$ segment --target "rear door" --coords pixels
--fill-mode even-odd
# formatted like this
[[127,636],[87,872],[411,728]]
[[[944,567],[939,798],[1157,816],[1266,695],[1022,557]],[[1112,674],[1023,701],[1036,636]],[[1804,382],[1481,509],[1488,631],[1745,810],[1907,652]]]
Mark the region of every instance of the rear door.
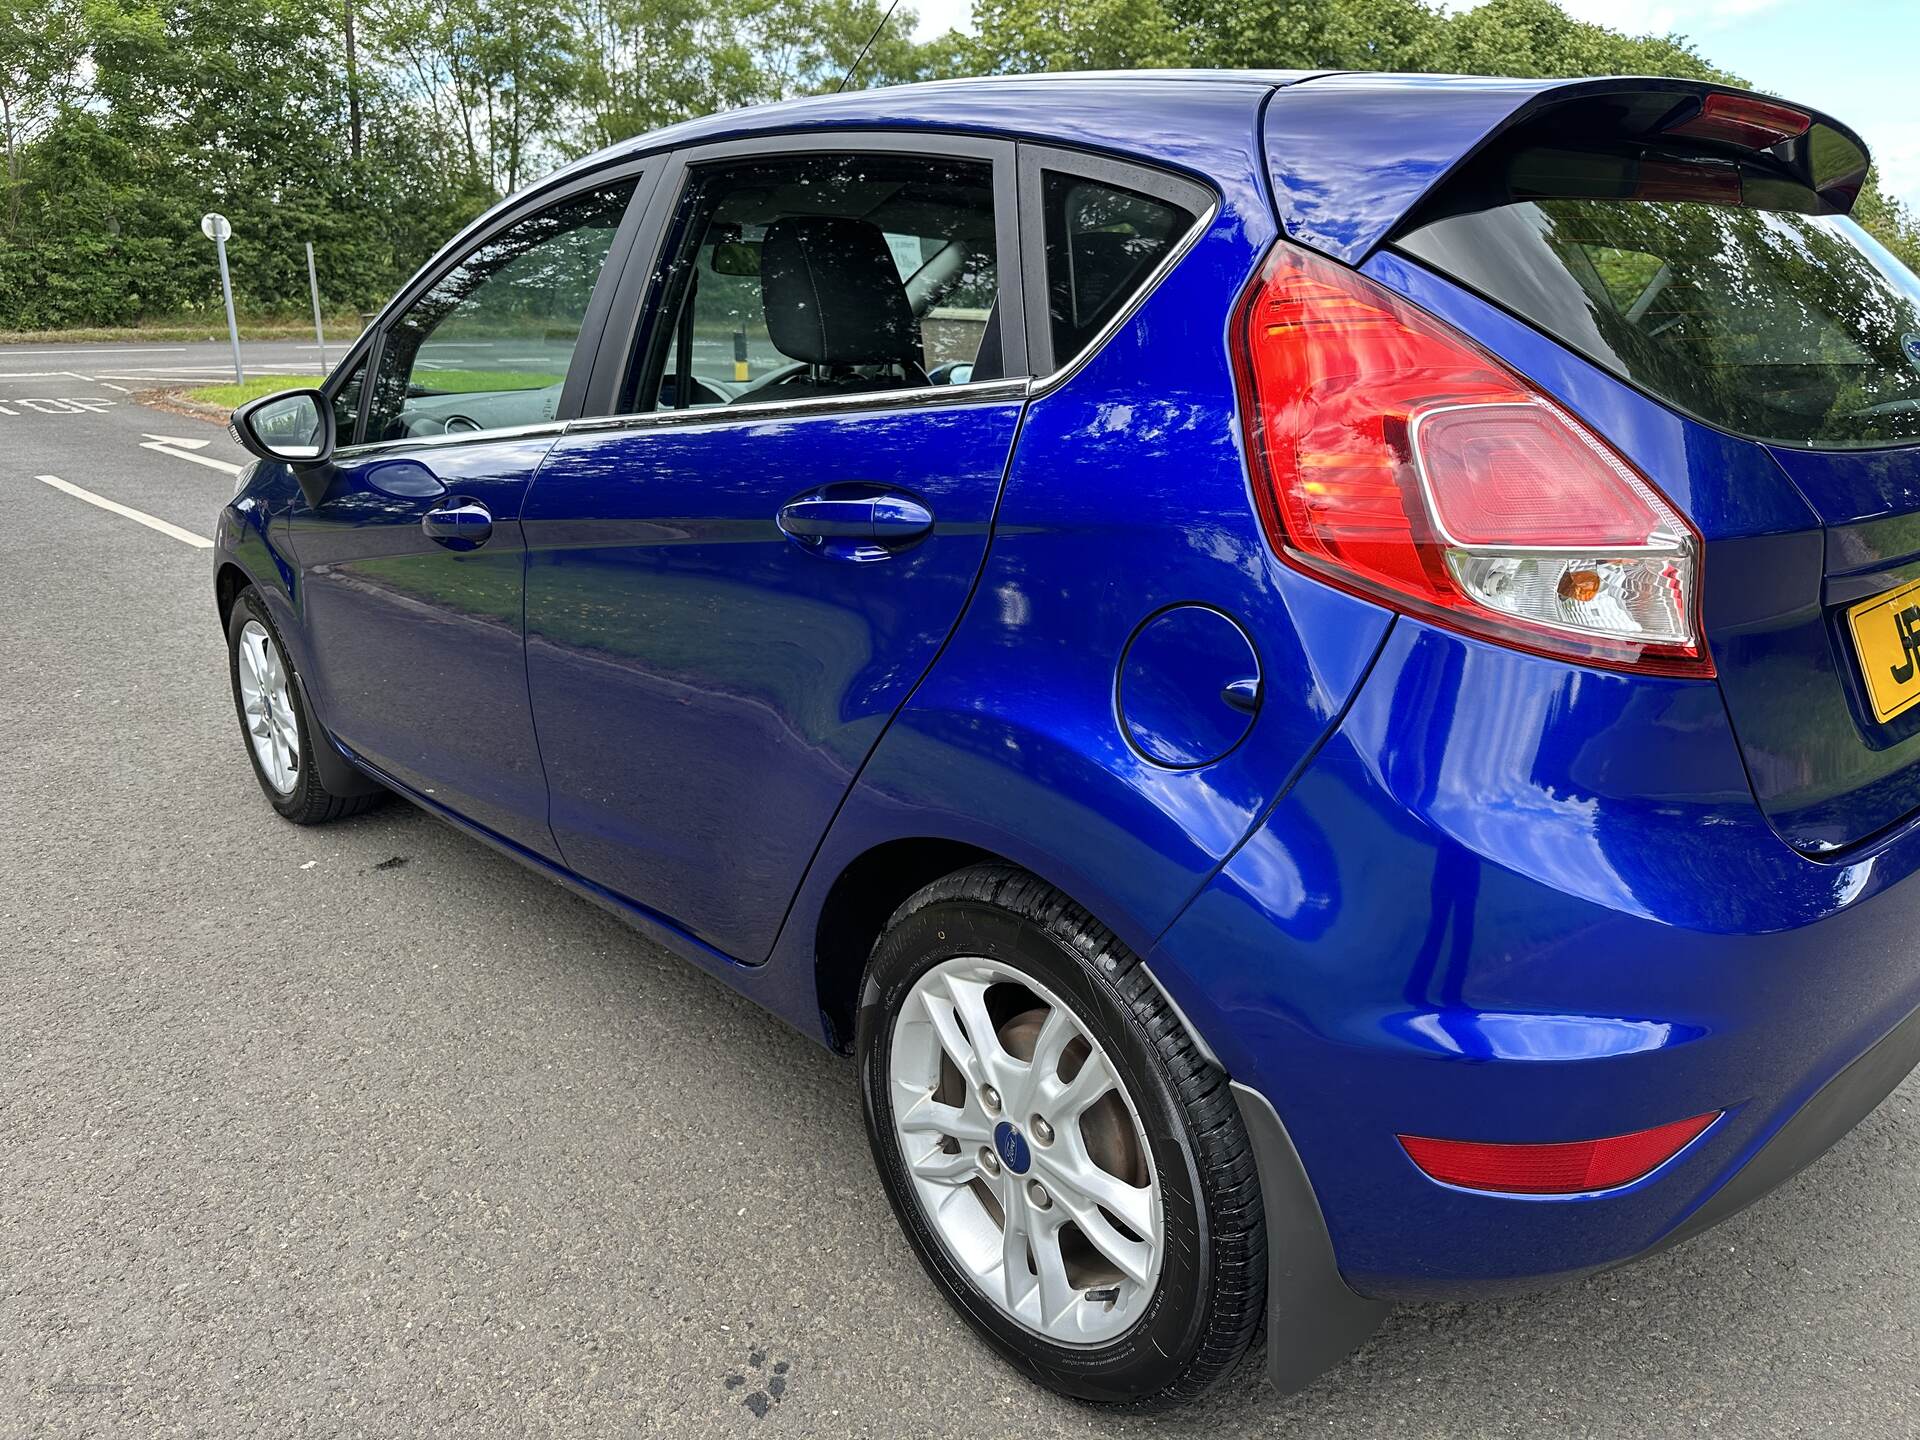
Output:
[[552,804],[552,830],[568,864],[585,878],[672,920],[730,956],[757,961],[767,953],[808,861],[865,757],[958,618],[977,576],[1026,393],[1010,145],[962,137],[863,135],[725,143],[678,156],[656,192],[654,264],[633,266],[614,314],[634,316],[632,344],[611,323],[597,376],[617,416],[577,423],[550,453],[526,504],[528,677]]
[[529,202],[501,218],[455,259],[415,287],[382,326],[365,366],[350,373],[339,395],[365,392],[364,415],[341,415],[349,439],[329,469],[307,477],[309,503],[295,507],[290,523],[302,617],[310,638],[310,672],[325,720],[339,742],[431,801],[546,857],[557,855],[546,822],[547,798],[527,700],[522,622],[525,553],[518,519],[530,482],[579,400],[612,284],[606,263],[640,219],[632,209],[640,174],[631,167]]

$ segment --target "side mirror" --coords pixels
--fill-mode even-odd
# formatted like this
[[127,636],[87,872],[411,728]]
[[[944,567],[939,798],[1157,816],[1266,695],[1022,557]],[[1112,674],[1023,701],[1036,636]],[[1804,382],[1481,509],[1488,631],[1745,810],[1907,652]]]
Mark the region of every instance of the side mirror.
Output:
[[317,465],[330,459],[336,442],[333,406],[319,390],[301,389],[281,392],[247,403],[233,413],[229,426],[231,434],[243,448],[260,459],[297,466]]

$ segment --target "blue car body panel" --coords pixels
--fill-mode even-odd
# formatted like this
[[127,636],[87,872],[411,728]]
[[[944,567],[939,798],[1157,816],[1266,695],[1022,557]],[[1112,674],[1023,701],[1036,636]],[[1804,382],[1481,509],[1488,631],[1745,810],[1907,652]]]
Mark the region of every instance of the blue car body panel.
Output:
[[[1783,844],[1757,812],[1712,683],[1620,677],[1537,660],[1402,618],[1347,718],[1300,781],[1150,956],[1152,968],[1234,1075],[1272,1099],[1314,1180],[1345,1277],[1361,1292],[1397,1298],[1507,1290],[1614,1263],[1655,1245],[1730,1177],[1825,1082],[1920,1004],[1912,936],[1920,922],[1920,836],[1912,833],[1844,864],[1810,860]],[[1476,1194],[1432,1183],[1412,1166],[1396,1133],[1541,1143],[1621,1133],[1719,1109],[1729,1113],[1693,1146],[1643,1181],[1598,1195],[1542,1198]]]
[[[1284,74],[1001,78],[832,97],[676,125],[572,168],[762,133],[938,129],[1104,151],[1203,179],[1219,202],[1182,257],[1092,355],[1017,400],[754,427],[575,428],[461,480],[522,489],[494,568],[408,550],[406,506],[363,499],[318,522],[283,469],[264,465],[220,526],[218,557],[260,585],[321,711],[347,747],[422,803],[600,901],[812,1035],[848,1039],[819,957],[839,885],[871,857],[926,843],[1014,861],[1065,891],[1138,952],[1229,1076],[1272,1102],[1318,1195],[1341,1275],[1368,1295],[1459,1295],[1617,1263],[1678,1233],[1834,1078],[1920,1004],[1920,834],[1909,820],[1917,711],[1838,806],[1769,749],[1769,724],[1856,746],[1861,732],[1830,607],[1920,570],[1920,488],[1907,461],[1778,454],[1675,413],[1500,309],[1382,245],[1421,198],[1488,139],[1545,103],[1623,83]],[[1345,261],[1473,337],[1615,444],[1693,521],[1705,543],[1705,621],[1718,679],[1632,676],[1521,654],[1406,617],[1313,580],[1274,556],[1251,495],[1229,344],[1233,310],[1271,245],[1291,240]],[[1644,1180],[1602,1194],[1541,1198],[1469,1193],[1423,1176],[1395,1135],[1541,1143],[1616,1134],[1717,1110],[1724,1117]],[[868,567],[806,555],[774,525],[779,503],[853,473],[924,497],[941,521],[931,542]],[[497,692],[485,718],[460,702],[454,740],[411,701],[373,705],[368,659],[334,652],[367,587],[404,598],[360,637],[403,663]],[[1765,701],[1782,674],[1818,700],[1784,715]]]
[[[568,865],[584,877],[670,918],[711,946],[750,963],[765,959],[814,849],[880,733],[944,641],[973,588],[1021,412],[1019,400],[969,404],[957,403],[867,417],[810,416],[747,426],[724,423],[578,433],[559,441],[528,501],[527,673],[552,800],[552,829]],[[931,536],[882,559],[814,553],[783,533],[776,520],[786,501],[849,480],[918,497],[936,518]],[[693,776],[701,802],[684,802]]]
[[[324,505],[294,507],[288,522],[291,549],[299,564],[301,621],[310,653],[305,673],[313,698],[337,742],[390,778],[547,859],[558,858],[547,821],[547,789],[528,702],[523,621],[525,551],[518,517],[536,472],[555,441],[550,435],[344,460],[334,466]],[[493,515],[492,534],[483,547],[459,553],[428,539],[420,524],[425,512],[458,499],[479,500]]]
[[[1216,182],[1222,201],[1207,231],[1128,323],[1082,367],[1029,404],[978,593],[944,654],[880,744],[815,867],[828,876],[864,850],[906,833],[950,837],[1016,860],[1073,895],[1137,949],[1149,944],[1272,800],[1344,703],[1380,643],[1390,617],[1382,608],[1302,579],[1272,556],[1251,503],[1236,417],[1223,299],[1240,293],[1275,234],[1255,136],[1259,93],[1238,90],[1239,103],[1205,130],[1189,115],[1182,152]],[[1265,696],[1247,739],[1204,770],[1172,771],[1141,758],[1116,723],[1116,676],[1131,635],[1144,620],[1172,604],[1207,605],[1239,618],[1256,645]],[[1211,699],[1243,673],[1230,667],[1177,678],[1178,689]],[[794,941],[811,945],[808,893],[795,906]]]
[[[1920,461],[1911,449],[1836,456],[1782,451],[1725,433],[1678,414],[1575,355],[1510,315],[1398,254],[1384,250],[1366,263],[1364,272],[1468,333],[1592,425],[1680,505],[1706,540],[1705,626],[1758,802],[1786,840],[1810,854],[1829,854],[1902,820],[1920,804],[1920,713],[1900,717],[1861,746],[1871,715],[1859,690],[1835,607],[1912,577],[1920,535],[1906,506],[1920,506]],[[1810,747],[1833,759],[1816,771],[1801,758]],[[1783,691],[1795,697],[1791,706],[1775,703]]]

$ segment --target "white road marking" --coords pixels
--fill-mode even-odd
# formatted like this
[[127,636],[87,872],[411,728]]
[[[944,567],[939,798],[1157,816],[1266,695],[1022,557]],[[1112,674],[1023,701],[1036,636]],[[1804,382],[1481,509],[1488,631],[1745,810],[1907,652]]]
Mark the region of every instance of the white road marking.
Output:
[[16,355],[75,355],[145,353],[185,353],[189,347],[183,345],[170,346],[98,347],[49,349],[14,349],[10,347],[0,347],[0,358]]
[[[206,383],[231,383],[232,367],[228,365],[132,368],[119,371],[103,372],[103,379],[156,381],[173,380]],[[249,373],[259,375],[294,375],[310,373],[311,367],[295,362],[274,362],[265,364],[249,364]],[[0,379],[17,378],[0,374]]]
[[213,541],[160,519],[94,493],[51,474],[43,474],[35,477],[54,488],[105,510],[119,515],[196,548],[212,548]]
[[202,438],[191,438],[156,434],[149,432],[142,432],[145,439],[161,444],[188,450],[197,450],[206,448],[211,442]]
[[130,394],[134,393],[131,389],[110,382],[102,381],[106,388],[114,390],[122,394]]
[[201,464],[221,471],[230,475],[239,475],[245,467],[212,457],[173,448],[169,445],[152,441],[142,441],[140,447],[157,453]]
[[68,415],[84,413],[98,414],[120,402],[101,397],[56,398],[52,397],[17,397],[13,403],[42,414],[55,415]]
[[12,417],[17,417],[19,412],[4,405],[0,405],[0,415]]

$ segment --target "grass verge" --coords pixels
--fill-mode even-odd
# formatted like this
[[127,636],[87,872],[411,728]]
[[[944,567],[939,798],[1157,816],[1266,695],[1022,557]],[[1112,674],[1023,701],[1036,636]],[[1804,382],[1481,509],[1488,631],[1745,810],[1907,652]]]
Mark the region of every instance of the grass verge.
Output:
[[[222,316],[211,320],[195,318],[164,319],[123,327],[84,327],[58,330],[30,331],[0,329],[0,345],[27,344],[68,344],[110,342],[156,342],[217,341],[229,338]],[[302,320],[266,318],[240,319],[239,330],[241,340],[312,340],[314,332],[310,316]],[[330,352],[337,347],[342,353],[365,326],[360,316],[352,311],[324,318],[324,326]]]
[[[560,383],[564,376],[544,372],[447,370],[420,370],[413,377],[424,393],[471,393],[537,389]],[[187,400],[231,409],[265,395],[288,389],[318,387],[324,376],[276,375],[255,376],[242,385],[224,384],[201,386],[181,392]]]
[[289,389],[317,387],[325,377],[316,375],[299,376],[274,374],[253,377],[243,384],[228,384],[201,386],[182,392],[184,398],[195,402],[231,409],[266,395]]

